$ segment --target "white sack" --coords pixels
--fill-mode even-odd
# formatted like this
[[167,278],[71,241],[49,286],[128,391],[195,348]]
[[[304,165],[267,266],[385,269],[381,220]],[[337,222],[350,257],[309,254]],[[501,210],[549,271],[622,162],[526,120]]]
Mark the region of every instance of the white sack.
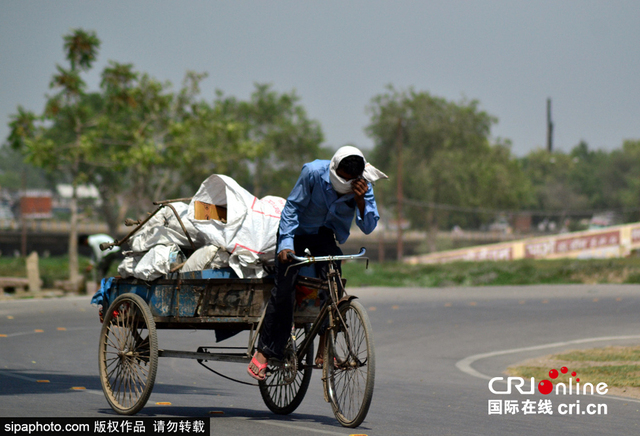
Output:
[[208,268],[207,267],[219,250],[217,246],[207,245],[202,247],[197,250],[188,258],[186,262],[180,270],[180,272],[201,271]]
[[229,262],[230,254],[225,251],[219,250],[214,258],[212,259],[207,267],[210,269],[219,269],[229,267]]
[[215,246],[207,245],[200,248],[192,254],[180,270],[180,272],[201,271],[207,269],[218,269],[230,266],[229,265],[229,255],[226,251],[222,250]]
[[133,277],[134,273],[135,267],[138,263],[142,257],[142,255],[137,256],[131,255],[125,255],[125,257],[122,261],[118,267],[118,274],[123,278]]
[[[204,237],[206,243],[220,247],[226,250],[230,255],[229,263],[239,277],[263,277],[264,273],[261,263],[261,259],[269,259],[275,256],[276,238],[281,212],[287,200],[279,197],[267,196],[262,199],[258,199],[243,188],[232,178],[222,175],[212,175],[203,182],[189,205],[187,216],[193,225]],[[216,220],[195,220],[195,201],[227,207],[227,223]]]
[[147,281],[151,281],[168,274],[171,268],[171,262],[177,259],[179,252],[179,248],[175,243],[170,245],[158,245],[152,248],[142,256],[135,266],[132,275],[136,278]]
[[[185,247],[191,247],[188,239],[175,216],[174,212],[169,206],[165,206],[155,215],[130,239],[129,243],[132,251],[140,253],[146,252],[156,245],[167,245],[174,244]],[[177,202],[170,204],[174,207],[196,247],[204,246],[204,239],[198,232],[187,217],[188,207],[186,203]]]

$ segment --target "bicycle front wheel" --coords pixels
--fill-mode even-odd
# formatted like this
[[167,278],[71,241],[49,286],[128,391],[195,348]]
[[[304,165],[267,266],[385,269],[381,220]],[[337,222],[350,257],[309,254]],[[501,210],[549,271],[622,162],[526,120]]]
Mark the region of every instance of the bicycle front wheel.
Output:
[[367,314],[363,306],[358,301],[350,301],[339,306],[341,317],[337,319],[336,329],[332,330],[325,351],[324,361],[326,378],[325,385],[326,393],[336,418],[343,426],[353,428],[359,426],[367,415],[372,399],[375,377],[375,357],[371,325]]
[[120,296],[111,304],[106,313],[100,337],[99,354],[99,367],[100,379],[105,396],[112,409],[120,414],[134,415],[144,407],[152,391],[157,371],[158,351],[157,335],[154,321],[148,305],[141,297],[135,294],[128,293]]

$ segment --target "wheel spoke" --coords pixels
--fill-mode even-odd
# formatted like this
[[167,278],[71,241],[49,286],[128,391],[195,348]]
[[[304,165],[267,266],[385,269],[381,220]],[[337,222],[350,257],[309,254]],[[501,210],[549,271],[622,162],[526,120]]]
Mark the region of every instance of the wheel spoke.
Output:
[[116,317],[116,326],[118,329],[118,334],[116,335],[118,340],[119,349],[124,349],[125,334],[124,329],[123,323],[124,321],[123,310],[124,310],[121,305],[120,309],[121,309]]
[[[114,348],[117,350],[123,351],[122,350],[119,345],[116,345],[113,341],[111,337],[111,336],[107,336],[108,342],[110,342],[113,348]],[[113,336],[116,336],[115,333]],[[110,332],[110,329],[109,330]],[[117,337],[116,338],[117,340]]]
[[116,373],[114,377],[114,390],[116,398],[119,402],[123,378],[122,380],[123,374],[123,367],[122,360],[118,366],[117,365],[117,369]]
[[[136,395],[137,393],[136,397],[138,397],[143,394],[142,393],[146,384],[138,372],[139,365],[134,364],[133,368],[133,372],[135,379]],[[139,392],[138,390],[139,387]]]
[[107,374],[107,379],[111,379],[111,378],[114,373],[114,372],[119,370],[121,366],[120,358],[119,358],[114,362],[116,363],[112,370]]

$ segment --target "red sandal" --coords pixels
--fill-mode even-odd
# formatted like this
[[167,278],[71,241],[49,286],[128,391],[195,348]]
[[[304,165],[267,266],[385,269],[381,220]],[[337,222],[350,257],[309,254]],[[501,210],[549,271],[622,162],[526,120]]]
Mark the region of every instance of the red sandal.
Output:
[[267,368],[268,364],[269,363],[264,363],[262,364],[258,362],[254,355],[252,358],[251,363],[257,367],[258,369],[258,373],[254,373],[251,368],[251,365],[248,366],[247,369],[248,374],[253,378],[259,381],[264,381],[266,377],[266,373],[264,376],[260,376],[261,371]]

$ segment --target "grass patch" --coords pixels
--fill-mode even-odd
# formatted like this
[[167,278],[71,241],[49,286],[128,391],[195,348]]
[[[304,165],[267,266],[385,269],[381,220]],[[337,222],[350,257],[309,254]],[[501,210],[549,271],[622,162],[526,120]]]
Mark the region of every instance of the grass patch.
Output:
[[[575,390],[577,376],[580,380],[581,387],[586,383],[590,383],[595,387],[599,383],[605,382],[609,387],[640,387],[640,364],[636,365],[616,365],[606,366],[584,367],[567,364],[570,371],[576,371],[576,377],[573,378],[573,386]],[[565,383],[568,387],[569,379],[566,374],[560,374],[556,380],[549,378],[549,368],[522,366],[510,368],[509,373],[527,379],[530,377],[535,377],[536,382],[546,379],[551,381],[555,385],[558,383]]]
[[[43,288],[52,288],[55,280],[66,280],[69,276],[69,262],[67,256],[55,256],[57,257],[39,258],[39,264],[40,276],[43,282]],[[0,277],[26,277],[26,263],[24,258],[18,257],[0,257]],[[89,257],[79,256],[79,269],[82,275],[89,265]],[[117,261],[110,266],[117,272]],[[90,278],[90,273],[85,273],[86,277]]]
[[370,263],[367,271],[363,261],[346,262],[343,266],[343,274],[349,281],[350,286],[431,287],[464,286],[558,284],[632,283],[640,283],[640,257],[579,260],[575,259],[540,260],[527,259],[512,261],[464,262],[424,265],[410,265],[396,262]]
[[558,359],[567,361],[578,362],[590,361],[597,362],[624,361],[629,361],[640,362],[640,346],[634,347],[609,347],[586,350],[578,350],[556,355]]
[[[580,384],[591,383],[595,386],[599,383],[605,382],[609,387],[627,388],[632,387],[640,387],[640,346],[632,347],[610,347],[581,350],[575,350],[530,360],[520,365],[508,368],[507,373],[512,376],[519,376],[524,378],[535,377],[536,382],[546,379],[552,381],[553,384],[562,383],[568,384],[571,376],[575,388],[576,378],[580,378]],[[549,372],[553,369],[557,370],[559,374],[556,379],[552,379]],[[564,374],[560,373],[562,367],[568,368],[568,372]],[[576,375],[572,376],[573,371]]]

